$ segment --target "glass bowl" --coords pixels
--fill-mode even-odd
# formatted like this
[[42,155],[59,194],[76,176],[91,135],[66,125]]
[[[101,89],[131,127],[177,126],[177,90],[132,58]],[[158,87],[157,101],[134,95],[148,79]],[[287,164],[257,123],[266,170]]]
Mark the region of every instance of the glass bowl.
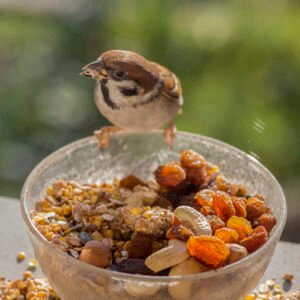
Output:
[[[178,132],[173,150],[168,149],[163,138],[162,130],[148,133],[118,133],[113,136],[109,148],[105,150],[99,150],[95,137],[89,137],[70,144],[57,151],[45,159],[31,172],[24,185],[21,197],[21,204],[22,212],[36,256],[44,273],[48,278],[52,286],[64,300],[136,299],[185,299],[236,300],[241,299],[256,286],[268,266],[284,226],[287,212],[285,197],[279,184],[272,174],[257,160],[238,149],[214,139],[190,133]],[[162,276],[146,276],[125,274],[95,267],[77,260],[51,245],[35,228],[30,218],[30,212],[34,207],[35,202],[43,198],[46,188],[56,180],[75,180],[81,182],[97,183],[111,180],[115,177],[122,177],[129,174],[134,174],[143,179],[150,179],[157,165],[177,159],[180,151],[188,148],[200,152],[207,160],[220,166],[221,172],[229,179],[234,182],[244,184],[248,187],[251,193],[260,193],[266,197],[267,201],[277,219],[277,224],[273,230],[270,238],[266,244],[258,250],[244,259],[220,269],[194,275],[176,276],[172,277]]]

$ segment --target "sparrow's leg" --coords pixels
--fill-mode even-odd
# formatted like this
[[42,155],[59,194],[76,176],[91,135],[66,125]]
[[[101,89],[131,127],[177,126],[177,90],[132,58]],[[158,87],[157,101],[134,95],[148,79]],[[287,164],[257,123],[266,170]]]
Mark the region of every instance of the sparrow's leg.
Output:
[[165,128],[164,134],[165,140],[171,150],[173,148],[173,144],[176,136],[176,128],[175,124],[171,121],[166,129]]
[[121,130],[121,129],[115,126],[105,126],[98,130],[94,131],[94,134],[98,140],[98,142],[100,149],[104,149],[108,147],[110,142],[110,136],[114,133]]

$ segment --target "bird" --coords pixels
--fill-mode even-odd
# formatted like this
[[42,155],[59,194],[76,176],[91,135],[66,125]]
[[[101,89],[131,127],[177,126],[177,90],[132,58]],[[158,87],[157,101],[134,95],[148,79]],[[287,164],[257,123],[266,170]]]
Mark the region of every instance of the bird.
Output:
[[145,132],[160,128],[164,125],[167,125],[164,134],[165,140],[171,149],[176,135],[176,127],[173,121],[173,117],[182,111],[183,101],[181,83],[177,76],[165,67],[157,63],[153,62],[134,52],[125,50],[110,50],[101,54],[98,59],[84,66],[80,75],[86,76],[96,80],[94,91],[94,100],[98,109],[103,116],[114,125],[110,126],[105,126],[94,132],[98,140],[100,148],[104,148],[108,147],[111,135],[120,130],[125,131]]

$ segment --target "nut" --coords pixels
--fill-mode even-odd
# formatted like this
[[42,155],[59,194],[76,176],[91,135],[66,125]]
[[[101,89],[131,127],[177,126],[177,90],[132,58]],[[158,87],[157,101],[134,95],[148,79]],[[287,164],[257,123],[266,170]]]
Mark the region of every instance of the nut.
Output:
[[174,212],[174,214],[180,221],[184,226],[192,230],[196,236],[207,235],[212,235],[212,231],[211,227],[209,223],[206,219],[205,216],[193,208],[189,206],[182,205],[182,206],[177,207]]
[[107,246],[103,243],[99,241],[88,241],[82,250],[79,259],[84,262],[100,267],[104,268],[110,265],[112,259],[112,255],[111,251],[108,246]]
[[128,251],[129,257],[134,258],[145,258],[151,254],[152,252],[152,238],[150,235],[146,235],[138,233],[133,235],[131,239],[131,243],[129,245]]
[[[169,273],[169,276],[175,276],[182,275],[195,274],[207,271],[209,270],[209,268],[205,266],[195,259],[195,258],[191,257],[175,266],[172,267]],[[188,281],[182,281],[184,282],[172,283],[169,285],[168,290],[173,299],[179,300],[180,299],[189,299],[190,297],[191,289],[191,285],[192,283]]]
[[236,262],[242,259],[248,255],[248,252],[246,248],[240,245],[236,244],[227,244],[228,247],[230,251],[229,262],[229,264]]
[[186,243],[175,239],[173,239],[169,241],[169,246],[161,249],[155,252],[146,259],[145,262],[146,266],[150,269],[156,273],[180,263],[189,257],[189,254],[186,247]]

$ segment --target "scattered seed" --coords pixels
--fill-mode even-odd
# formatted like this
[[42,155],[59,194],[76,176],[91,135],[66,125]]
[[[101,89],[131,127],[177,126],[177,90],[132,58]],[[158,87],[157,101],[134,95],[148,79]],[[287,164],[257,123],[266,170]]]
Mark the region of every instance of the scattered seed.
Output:
[[81,233],[80,231],[78,238],[79,236],[80,241],[85,244],[86,243],[92,240],[92,238],[90,234],[84,231],[82,231]]

